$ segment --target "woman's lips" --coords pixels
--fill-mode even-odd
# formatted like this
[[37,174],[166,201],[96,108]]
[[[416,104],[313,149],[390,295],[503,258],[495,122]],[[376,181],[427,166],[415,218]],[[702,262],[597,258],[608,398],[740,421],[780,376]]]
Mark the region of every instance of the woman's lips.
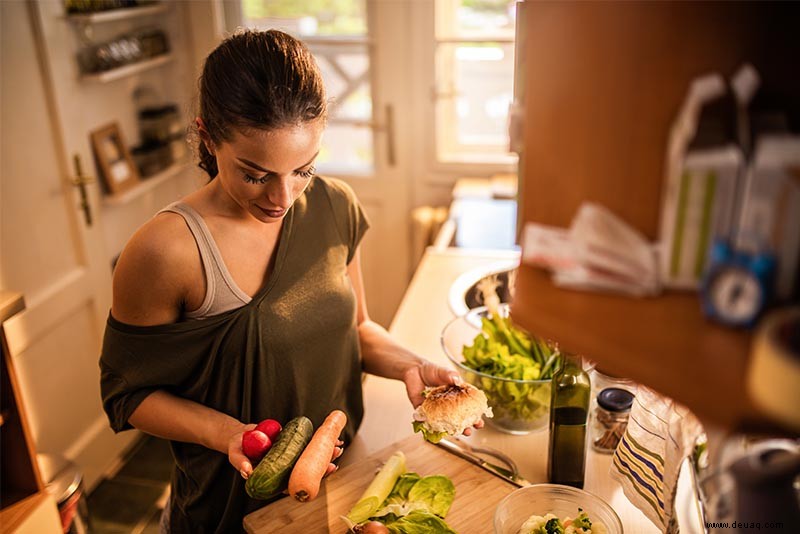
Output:
[[288,210],[284,209],[266,209],[259,206],[256,206],[263,212],[270,217],[275,218],[279,218],[283,216],[286,212]]

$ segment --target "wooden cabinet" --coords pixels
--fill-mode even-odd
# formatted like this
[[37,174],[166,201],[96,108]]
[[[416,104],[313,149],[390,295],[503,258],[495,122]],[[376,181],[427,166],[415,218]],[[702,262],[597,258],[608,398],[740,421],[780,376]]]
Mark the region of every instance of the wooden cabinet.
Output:
[[0,375],[0,474],[0,523],[4,532],[12,532],[29,520],[34,513],[44,508],[46,516],[44,524],[37,521],[36,525],[53,524],[53,519],[58,517],[54,500],[47,493],[41,479],[36,458],[36,454],[18,387],[12,359],[9,353],[2,325],[5,320],[24,309],[24,301],[20,295],[0,290],[0,347],[2,351]]
[[[796,63],[800,50],[797,32],[800,22],[798,5],[746,3],[647,2],[593,3],[520,2],[517,86],[524,107],[522,152],[520,159],[520,220],[567,227],[582,202],[592,201],[605,205],[652,240],[656,240],[668,136],[691,79],[715,70],[728,78],[746,60],[760,71],[764,88],[782,93],[790,114],[795,117],[800,106],[800,81]],[[583,353],[611,373],[630,377],[686,404],[699,415],[729,428],[767,423],[746,398],[744,380],[751,339],[750,333],[722,328],[703,319],[697,293],[668,292],[658,298],[637,299],[556,289],[545,273],[523,265],[518,276],[513,313],[517,321],[536,334],[557,340],[565,349]]]

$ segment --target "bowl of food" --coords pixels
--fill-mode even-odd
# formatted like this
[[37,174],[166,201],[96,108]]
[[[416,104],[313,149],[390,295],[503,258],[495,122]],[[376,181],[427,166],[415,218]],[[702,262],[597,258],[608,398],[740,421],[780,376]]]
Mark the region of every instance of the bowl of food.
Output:
[[509,317],[509,307],[503,303],[493,315],[486,307],[476,308],[448,323],[443,330],[441,338],[442,347],[447,357],[458,370],[464,380],[480,389],[486,394],[493,416],[485,421],[500,431],[513,434],[525,434],[546,428],[549,422],[550,386],[552,375],[560,364],[560,353],[554,345],[534,338],[513,324]]
[[619,516],[605,501],[593,494],[583,490],[568,486],[553,484],[536,484],[515,490],[503,499],[497,507],[494,516],[494,534],[537,534],[551,532],[562,532],[566,534],[623,534],[623,528]]

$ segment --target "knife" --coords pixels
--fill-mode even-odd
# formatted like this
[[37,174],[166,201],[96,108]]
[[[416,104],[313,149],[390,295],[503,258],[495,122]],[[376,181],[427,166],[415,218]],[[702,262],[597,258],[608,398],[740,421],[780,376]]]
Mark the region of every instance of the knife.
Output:
[[[471,447],[465,443],[460,441],[443,438],[436,445],[455,455],[480,467],[492,474],[507,481],[508,482],[519,487],[531,485],[531,483],[519,475],[515,464],[506,456],[498,451],[483,448],[479,449]],[[510,469],[493,464],[476,455],[473,451],[497,457],[508,464],[512,468]]]

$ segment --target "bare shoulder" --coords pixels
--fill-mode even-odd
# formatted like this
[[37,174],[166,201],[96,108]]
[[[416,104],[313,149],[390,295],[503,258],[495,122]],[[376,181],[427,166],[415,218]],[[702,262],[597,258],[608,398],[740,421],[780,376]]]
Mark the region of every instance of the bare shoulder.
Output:
[[119,258],[114,273],[112,314],[115,319],[125,323],[145,326],[175,322],[179,318],[190,288],[198,283],[198,276],[202,277],[202,269],[194,238],[180,215],[167,212],[158,215],[142,226],[129,240]]

